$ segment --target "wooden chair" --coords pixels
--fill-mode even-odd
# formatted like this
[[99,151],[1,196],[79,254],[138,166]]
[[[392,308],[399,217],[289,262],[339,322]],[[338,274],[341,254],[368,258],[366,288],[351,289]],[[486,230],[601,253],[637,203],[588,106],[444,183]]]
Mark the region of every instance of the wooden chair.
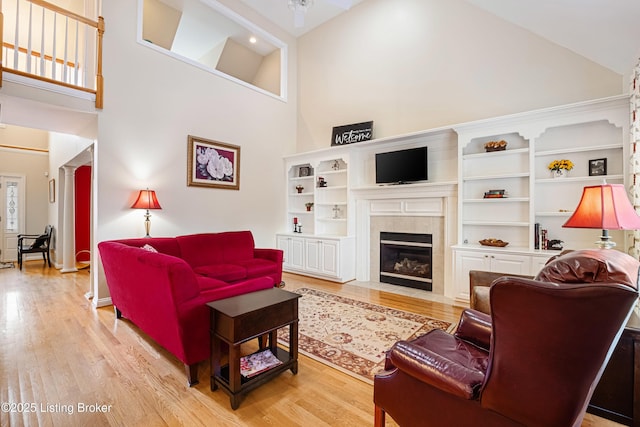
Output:
[[37,235],[19,234],[17,246],[18,264],[19,269],[22,269],[23,254],[32,253],[41,253],[44,261],[51,267],[50,254],[50,245],[53,229],[52,225],[47,225],[43,234]]

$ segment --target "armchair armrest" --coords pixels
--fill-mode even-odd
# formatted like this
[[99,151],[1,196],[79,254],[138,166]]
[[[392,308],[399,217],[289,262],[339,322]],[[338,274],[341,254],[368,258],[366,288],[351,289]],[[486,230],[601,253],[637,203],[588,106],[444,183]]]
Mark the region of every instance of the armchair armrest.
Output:
[[448,393],[466,399],[472,399],[476,397],[478,391],[484,380],[484,376],[481,372],[470,369],[429,350],[406,341],[398,341],[392,348],[389,355],[392,363],[398,369],[422,382],[430,385]]
[[471,309],[465,309],[462,313],[456,330],[454,335],[458,338],[471,343],[489,352],[492,330],[492,324],[490,315]]

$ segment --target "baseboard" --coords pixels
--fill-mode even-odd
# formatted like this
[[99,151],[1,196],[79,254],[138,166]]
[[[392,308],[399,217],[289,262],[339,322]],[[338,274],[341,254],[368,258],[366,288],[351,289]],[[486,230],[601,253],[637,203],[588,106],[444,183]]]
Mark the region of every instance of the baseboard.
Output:
[[108,297],[106,298],[97,298],[99,299],[93,298],[93,300],[92,300],[94,307],[98,308],[113,305],[111,298],[112,297]]

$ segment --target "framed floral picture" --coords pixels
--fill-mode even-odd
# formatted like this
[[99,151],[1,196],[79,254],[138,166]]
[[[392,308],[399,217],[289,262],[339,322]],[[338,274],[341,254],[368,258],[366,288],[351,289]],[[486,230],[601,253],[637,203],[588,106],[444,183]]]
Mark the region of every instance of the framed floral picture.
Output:
[[188,186],[197,186],[237,190],[239,190],[240,156],[240,147],[238,146],[188,135]]

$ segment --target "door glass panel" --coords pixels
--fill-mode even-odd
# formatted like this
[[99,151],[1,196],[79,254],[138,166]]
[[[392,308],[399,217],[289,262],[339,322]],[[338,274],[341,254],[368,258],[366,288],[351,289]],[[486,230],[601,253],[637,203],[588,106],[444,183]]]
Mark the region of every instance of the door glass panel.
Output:
[[6,181],[6,196],[5,231],[10,232],[18,232],[20,226],[19,219],[19,193],[18,182],[14,181]]

